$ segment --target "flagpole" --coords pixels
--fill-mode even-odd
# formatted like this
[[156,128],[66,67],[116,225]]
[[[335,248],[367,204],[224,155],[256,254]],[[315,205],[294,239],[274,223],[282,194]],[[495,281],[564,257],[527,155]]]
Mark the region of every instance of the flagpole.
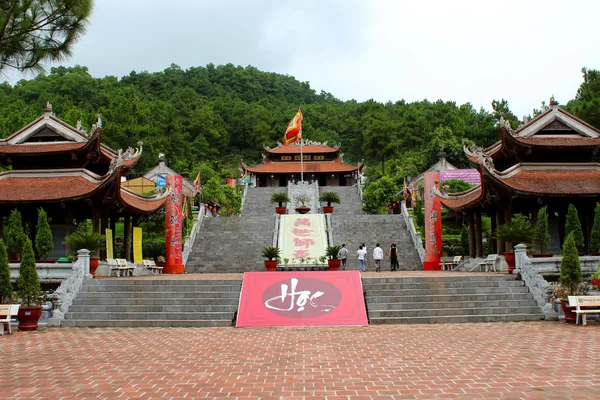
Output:
[[303,177],[303,138],[300,139],[301,143],[301,146],[300,144],[301,150],[301,180],[302,184],[304,182]]

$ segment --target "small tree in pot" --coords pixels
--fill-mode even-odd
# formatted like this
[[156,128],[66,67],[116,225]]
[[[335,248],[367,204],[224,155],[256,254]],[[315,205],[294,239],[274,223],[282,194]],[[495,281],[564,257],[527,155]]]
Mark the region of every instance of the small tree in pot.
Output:
[[[516,214],[513,219],[511,225],[500,225],[496,230],[494,236],[502,241],[513,244],[523,243],[524,244],[529,245],[534,237],[535,231],[527,217],[521,214]],[[508,267],[508,272],[510,273],[515,269],[514,252],[505,252],[504,254]]]
[[28,239],[23,229],[21,214],[17,209],[11,211],[8,221],[6,236],[6,244],[8,252],[16,254],[17,260],[20,260],[22,251],[26,241]]
[[584,250],[585,242],[583,232],[579,218],[577,210],[573,204],[569,204],[568,210],[566,218],[565,231],[565,236],[572,232],[574,233],[574,239],[576,247],[580,252]]
[[0,238],[0,303],[4,304],[8,304],[12,297],[13,288],[10,279],[10,269],[9,267],[7,250],[3,240]]
[[334,212],[333,211],[332,203],[339,204],[340,204],[340,198],[338,194],[334,192],[322,192],[319,197],[319,201],[323,202],[327,202],[327,206],[323,206],[323,211],[325,214],[330,213]]
[[326,256],[330,257],[329,258],[328,260],[329,270],[332,271],[339,271],[340,266],[341,264],[341,260],[337,258],[338,255],[342,247],[343,246],[335,245],[333,246],[327,246],[326,251]]
[[278,192],[280,193],[273,193],[271,196],[271,200],[270,198],[271,203],[275,203],[279,205],[276,209],[276,213],[281,215],[285,214],[286,210],[286,207],[282,204],[285,203],[289,203],[290,199],[287,193],[283,192]]
[[41,208],[38,211],[37,232],[35,240],[36,249],[40,260],[45,259],[52,253],[54,246],[52,234],[49,224],[46,212]]
[[569,322],[575,322],[575,315],[568,307],[568,300],[567,296],[572,295],[578,295],[579,287],[583,279],[582,272],[575,240],[575,233],[571,231],[568,235],[563,245],[563,256],[560,267],[560,276],[559,280],[561,288],[564,290],[564,298],[561,298],[561,306],[565,314],[565,320]]
[[22,258],[19,269],[19,277],[17,283],[19,296],[21,300],[22,307],[19,308],[18,316],[19,322],[19,330],[36,330],[38,326],[38,321],[41,315],[42,308],[39,304],[39,299],[41,288],[39,277],[36,268],[35,258],[31,241],[27,239],[24,246]]
[[267,271],[275,271],[278,263],[278,259],[280,256],[280,249],[277,247],[264,247],[261,254],[268,260],[264,260],[265,267]]
[[551,238],[548,229],[548,222],[547,205],[538,211],[537,222],[533,238],[534,243],[537,245],[539,253],[538,255],[543,255],[544,247],[549,246]]
[[590,253],[596,253],[600,251],[600,203],[596,203],[594,214],[594,220],[593,225],[590,236]]
[[105,236],[99,233],[92,231],[87,224],[80,224],[74,233],[70,234],[65,238],[65,242],[70,245],[73,253],[76,254],[78,250],[83,249],[89,250],[92,256],[90,259],[90,273],[95,276],[95,271],[98,265],[98,257],[96,252],[105,245]]

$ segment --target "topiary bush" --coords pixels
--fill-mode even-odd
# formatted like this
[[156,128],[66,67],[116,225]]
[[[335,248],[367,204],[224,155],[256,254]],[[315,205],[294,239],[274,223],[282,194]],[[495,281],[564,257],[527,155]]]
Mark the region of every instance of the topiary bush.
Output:
[[593,225],[590,236],[590,253],[597,253],[600,249],[600,203],[596,203],[594,214],[594,220]]
[[45,259],[52,253],[54,246],[52,234],[49,224],[46,212],[41,208],[38,211],[37,232],[35,242],[37,252],[40,259]]
[[22,258],[19,269],[18,288],[19,295],[21,299],[21,304],[25,307],[30,307],[38,305],[41,288],[39,277],[36,268],[35,258],[31,241],[27,239],[24,244]]
[[0,303],[5,304],[9,303],[12,297],[13,288],[10,279],[10,270],[8,262],[8,256],[6,247],[3,240],[0,238]]
[[538,247],[539,252],[542,253],[544,252],[544,247],[549,246],[551,238],[548,229],[548,222],[547,205],[538,211],[537,222],[535,229],[533,241]]
[[565,236],[572,232],[574,233],[574,239],[576,247],[579,251],[583,251],[585,244],[584,236],[583,233],[577,210],[573,204],[569,204],[568,210],[566,218],[565,231]]
[[26,240],[28,240],[27,236],[25,235],[22,223],[21,213],[16,209],[11,211],[8,221],[8,224],[6,232],[6,245],[8,252],[15,253],[17,256],[19,260]]
[[560,276],[559,281],[561,286],[566,290],[568,295],[576,295],[580,284],[583,280],[582,272],[579,259],[578,252],[575,241],[575,235],[572,231],[568,235],[563,245],[563,256],[560,267]]

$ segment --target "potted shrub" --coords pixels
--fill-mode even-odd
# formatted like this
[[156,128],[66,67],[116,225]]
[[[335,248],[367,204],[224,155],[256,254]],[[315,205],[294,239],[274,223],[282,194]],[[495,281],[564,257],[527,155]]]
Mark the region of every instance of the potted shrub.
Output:
[[575,322],[576,318],[575,313],[571,311],[569,307],[568,296],[577,295],[579,291],[579,286],[583,281],[582,272],[575,240],[575,233],[571,231],[568,235],[563,245],[563,255],[560,267],[560,279],[559,277],[560,287],[565,290],[561,294],[561,306],[565,314],[565,321],[570,322]]
[[[520,243],[526,244],[526,245],[530,244],[535,232],[530,223],[529,218],[521,214],[516,214],[511,225],[500,225],[496,230],[495,237],[503,241],[514,245]],[[505,252],[504,254],[508,267],[508,272],[511,273],[515,268],[514,252]]]
[[565,229],[565,234],[567,237],[569,233],[574,232],[574,237],[575,245],[579,252],[583,252],[585,244],[584,236],[583,233],[577,210],[572,204],[569,204],[568,210],[566,218]]
[[340,198],[338,194],[334,192],[322,192],[319,197],[319,201],[323,202],[327,202],[327,206],[323,206],[323,211],[325,214],[330,213],[334,212],[333,211],[332,203],[340,204]]
[[48,256],[53,252],[54,246],[52,232],[50,228],[46,212],[41,208],[38,211],[37,231],[35,240],[35,244],[37,252],[40,262],[51,262],[47,260]]
[[600,250],[600,203],[596,203],[594,214],[594,220],[590,236],[590,253],[593,255],[598,255]]
[[591,277],[592,279],[592,285],[596,286],[596,287],[600,286],[600,265],[597,270],[597,271],[594,272]]
[[6,245],[8,252],[13,254],[16,258],[17,261],[21,259],[21,254],[23,250],[24,245],[27,239],[27,237],[24,232],[22,223],[21,214],[17,209],[11,211],[8,221],[6,232]]
[[301,194],[297,196],[296,195],[295,200],[297,205],[298,205],[295,209],[298,213],[302,214],[306,214],[310,211],[310,207],[306,206],[306,203],[311,201],[311,197],[309,195],[305,194]]
[[278,263],[278,259],[280,255],[280,249],[277,247],[265,247],[262,251],[262,256],[268,260],[264,260],[265,267],[267,271],[275,271]]
[[533,241],[536,245],[539,253],[535,254],[534,257],[551,257],[553,254],[544,254],[544,247],[549,246],[551,238],[548,229],[548,222],[547,205],[538,211],[537,223],[534,232]]
[[83,249],[89,250],[91,255],[90,260],[90,272],[94,277],[99,259],[97,255],[98,250],[105,245],[105,236],[99,233],[93,231],[85,224],[81,224],[76,230],[76,231],[65,238],[65,242],[71,246],[72,251],[76,254],[78,250]]
[[10,304],[12,297],[13,293],[13,289],[10,278],[10,269],[9,267],[7,250],[3,240],[0,238],[0,304]]
[[343,246],[335,245],[333,246],[327,246],[326,251],[326,256],[330,258],[328,260],[329,270],[332,271],[339,271],[341,263],[341,259],[338,259],[337,257],[342,247]]
[[164,256],[160,255],[161,256],[157,256],[156,261],[156,265],[160,267],[164,267],[166,263],[166,260]]
[[39,300],[41,289],[39,277],[36,268],[35,258],[31,241],[27,239],[24,246],[22,258],[19,269],[19,277],[17,283],[19,296],[21,299],[21,306],[18,311],[19,329],[24,331],[29,330],[36,330],[38,326],[38,321],[41,315],[42,308],[39,304]]
[[275,203],[279,205],[276,208],[276,213],[280,215],[282,215],[286,213],[286,206],[283,205],[283,203],[287,203],[291,201],[290,200],[288,194],[284,192],[281,192],[277,193],[273,193],[271,196],[271,200],[270,198],[271,203]]

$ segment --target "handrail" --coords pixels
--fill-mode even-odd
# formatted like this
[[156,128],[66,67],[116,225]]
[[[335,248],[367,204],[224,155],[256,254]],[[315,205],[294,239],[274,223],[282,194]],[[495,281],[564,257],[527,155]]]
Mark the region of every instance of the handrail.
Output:
[[405,200],[402,200],[401,205],[402,214],[404,218],[406,225],[407,229],[409,232],[413,241],[413,244],[418,253],[420,259],[422,263],[425,261],[425,249],[424,249],[420,234],[416,230],[413,220],[413,216],[410,216],[408,213]]
[[184,248],[182,252],[182,262],[184,265],[186,264],[190,254],[191,254],[196,237],[200,230],[204,217],[205,211],[204,204],[201,204],[199,210],[198,215],[196,219],[194,219],[193,225],[189,236],[186,236],[185,241]]
[[275,223],[273,233],[273,238],[272,243],[273,243],[272,247],[278,247],[279,228],[280,226],[281,217],[279,214],[275,214]]
[[529,289],[541,310],[544,313],[545,319],[557,319],[557,314],[553,307],[554,289],[532,265],[531,260],[526,253],[526,246],[522,244],[515,245],[515,270],[512,272],[520,275],[524,283]]
[[334,246],[333,237],[332,223],[331,218],[332,218],[332,214],[325,214],[326,220],[327,238],[330,246]]
[[89,275],[90,252],[85,249],[78,250],[78,259],[73,265],[71,275],[61,283],[57,290],[53,294],[53,301],[54,309],[52,313],[52,317],[48,320],[48,326],[60,326],[66,315],[73,301],[77,295],[85,279],[90,279],[93,277]]
[[246,198],[246,195],[248,190],[248,186],[249,186],[248,182],[245,182],[243,189],[244,191],[242,198],[241,206],[240,211],[240,215],[242,214]]

